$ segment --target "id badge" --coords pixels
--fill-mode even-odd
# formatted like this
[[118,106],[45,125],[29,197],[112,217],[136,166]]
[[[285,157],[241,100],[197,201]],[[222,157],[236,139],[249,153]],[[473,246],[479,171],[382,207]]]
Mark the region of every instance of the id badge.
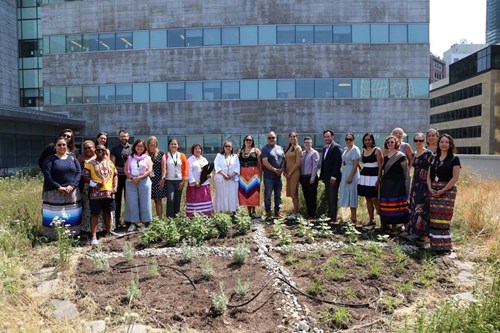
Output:
[[439,182],[439,180],[438,176],[435,176],[435,182]]
[[175,179],[180,179],[181,178],[179,173],[176,173],[175,175]]

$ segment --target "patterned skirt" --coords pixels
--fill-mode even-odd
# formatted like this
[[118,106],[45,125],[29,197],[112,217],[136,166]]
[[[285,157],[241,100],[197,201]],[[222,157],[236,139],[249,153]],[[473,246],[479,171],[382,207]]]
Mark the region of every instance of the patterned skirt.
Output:
[[[453,214],[457,190],[456,186],[454,186],[440,197],[430,197],[430,218],[429,233],[431,250],[437,252],[446,252],[451,251],[452,245],[450,231],[450,227]],[[446,186],[447,182],[432,182],[431,186],[433,190],[440,190]]]
[[[91,216],[89,196],[89,184],[85,182],[82,194],[82,201],[83,205],[82,216],[81,231],[87,232],[91,232],[91,221],[90,223]],[[102,214],[99,215],[97,227],[97,232],[101,232],[106,231],[106,229]],[[111,230],[115,230],[115,213],[114,210],[111,214]]]
[[238,195],[239,205],[244,206],[260,206],[260,186],[261,182],[260,175],[260,168],[256,167],[241,167],[240,170],[239,184]]
[[78,235],[81,229],[82,213],[82,200],[80,191],[77,186],[71,193],[61,192],[57,190],[47,191],[42,194],[42,235],[46,237],[55,238],[55,232],[51,225],[54,220],[62,220],[65,225],[73,235]]
[[379,212],[382,225],[393,224],[407,224],[409,216],[408,206],[405,183],[403,182],[390,179],[383,179],[380,185],[379,204]]
[[188,186],[186,192],[186,216],[192,217],[195,212],[211,216],[213,209],[211,195],[210,185],[208,183],[207,185],[203,185],[198,188],[194,186]]

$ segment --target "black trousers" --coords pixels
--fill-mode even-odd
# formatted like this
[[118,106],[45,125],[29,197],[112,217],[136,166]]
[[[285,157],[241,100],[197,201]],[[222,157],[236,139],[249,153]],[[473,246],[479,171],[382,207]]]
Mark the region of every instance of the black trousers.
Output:
[[122,200],[122,196],[125,196],[125,185],[127,177],[124,175],[118,175],[118,178],[117,191],[115,195],[115,216],[116,226],[119,226],[121,223],[121,214]]
[[306,204],[308,217],[316,217],[317,203],[317,197],[318,179],[316,176],[314,183],[310,184],[311,175],[301,175],[300,181],[302,188]]
[[325,191],[328,208],[328,216],[334,223],[337,219],[338,201],[339,179],[337,179],[334,185],[331,185],[329,181],[325,181]]

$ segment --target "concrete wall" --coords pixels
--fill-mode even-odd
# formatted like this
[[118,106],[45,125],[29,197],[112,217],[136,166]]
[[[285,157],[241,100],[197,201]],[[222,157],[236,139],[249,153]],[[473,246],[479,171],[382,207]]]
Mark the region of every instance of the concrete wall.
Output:
[[[427,78],[429,74],[429,44],[392,44],[388,45],[348,44],[297,44],[284,45],[229,46],[101,52],[45,55],[43,72],[44,86],[171,81],[292,78]],[[271,129],[279,131],[319,132],[328,126],[339,132],[352,131],[388,132],[395,127],[401,127],[410,132],[427,130],[429,123],[429,100],[395,99],[295,100],[279,100],[178,102],[158,103],[124,103],[120,104],[45,106],[46,110],[53,112],[68,112],[73,117],[81,117],[88,120],[85,132],[94,133],[102,129],[114,133],[119,126],[128,127],[135,135],[154,134],[171,134],[264,133]],[[145,29],[233,25],[294,23],[301,24],[375,22],[429,22],[429,0],[407,0],[403,1],[381,0],[303,0],[297,1],[237,0],[203,1],[199,0],[143,0],[104,0],[100,1],[78,1],[43,6],[42,28],[44,36],[77,33],[127,31]]]
[[16,8],[16,0],[2,0],[0,3],[0,105],[15,106],[19,106],[19,90],[18,57],[17,21]]
[[500,179],[500,155],[459,155],[462,166],[463,171],[485,179]]

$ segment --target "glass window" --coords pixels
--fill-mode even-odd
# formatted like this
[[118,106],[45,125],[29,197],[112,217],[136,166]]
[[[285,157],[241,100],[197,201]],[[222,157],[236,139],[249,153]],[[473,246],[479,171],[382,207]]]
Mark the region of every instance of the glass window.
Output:
[[203,44],[203,30],[201,29],[186,29],[186,46],[190,47],[191,46],[202,46]]
[[22,70],[22,78],[23,82],[22,84],[22,88],[37,88],[41,87],[40,76],[40,71],[37,69],[33,69],[31,70]]
[[296,42],[299,43],[314,43],[314,26],[310,25],[304,25],[306,26],[298,25],[296,27]]
[[98,86],[84,86],[82,90],[83,90],[83,103],[97,103],[98,101]]
[[99,103],[114,103],[115,101],[115,86],[113,85],[102,85],[100,86],[99,87]]
[[371,97],[374,98],[387,98],[389,95],[389,80],[387,79],[372,79],[371,82]]
[[166,48],[167,46],[167,31],[165,30],[151,30],[150,33],[150,47],[154,49],[155,48]]
[[407,90],[407,80],[405,79],[390,79],[390,98],[407,98],[408,93]]
[[49,41],[50,47],[50,53],[54,54],[59,53],[65,53],[65,36],[50,36],[50,43]]
[[354,79],[352,80],[353,88],[353,97],[356,98],[370,98],[370,79]]
[[50,52],[50,40],[49,36],[44,36],[43,39],[43,54],[49,54]]
[[64,105],[66,102],[66,91],[65,87],[50,87],[50,100],[52,105]]
[[168,47],[184,47],[185,35],[184,29],[176,29],[172,30],[168,30]]
[[185,84],[186,94],[186,100],[203,100],[202,86],[202,82],[189,82]]
[[20,40],[19,43],[19,57],[23,58],[32,57],[37,57],[41,56],[41,53],[39,49],[39,40]]
[[372,24],[371,27],[371,43],[386,43],[389,41],[389,37],[388,24]]
[[280,44],[290,44],[295,43],[295,26],[292,26],[289,25],[285,26],[277,26],[276,30],[277,32],[277,43]]
[[19,18],[24,20],[29,19],[36,19],[37,17],[37,7],[33,7],[31,8],[21,8],[20,13],[21,11],[21,15]]
[[133,101],[132,86],[131,84],[118,84],[120,85],[116,85],[116,102],[129,102]]
[[22,69],[28,69],[41,68],[42,66],[41,62],[42,58],[40,57],[26,57],[21,59],[20,58],[20,62],[22,59]]
[[184,83],[168,83],[167,93],[168,99],[169,101],[174,100],[184,100],[185,96],[184,95]]
[[299,98],[314,98],[314,80],[296,80],[296,97]]
[[239,89],[240,89],[239,85],[239,81],[222,81],[222,99],[239,99],[240,97]]
[[221,29],[219,28],[207,28],[203,29],[204,34],[203,37],[203,44],[208,46],[209,45],[221,45]]
[[276,97],[276,80],[259,80],[259,99],[275,99]]
[[258,80],[244,80],[240,81],[240,93],[241,99],[245,100],[246,99],[258,99]]
[[315,43],[332,43],[333,39],[333,29],[331,25],[315,25],[314,28],[314,38]]
[[82,87],[78,86],[74,87],[67,87],[66,94],[66,103],[69,104],[81,104],[82,102]]
[[239,28],[237,27],[223,27],[222,30],[222,45],[238,45],[239,43]]
[[334,98],[352,98],[352,83],[351,79],[334,79]]
[[26,20],[20,21],[21,23],[21,27],[22,39],[34,39],[38,38],[38,20],[34,19],[32,20]]
[[153,102],[167,101],[167,84],[165,83],[151,83],[150,86],[150,101]]
[[132,38],[132,32],[123,32],[119,33],[116,33],[116,50],[133,49]]
[[315,89],[315,98],[332,98],[333,94],[333,81],[329,79],[316,79],[315,81],[314,79]]
[[353,24],[352,27],[352,42],[355,43],[370,43],[370,25],[368,24]]
[[96,34],[91,34],[87,35],[83,35],[82,41],[83,45],[83,46],[82,50],[85,52],[89,52],[98,51],[99,49],[98,35]]
[[278,80],[277,83],[278,95],[277,93],[278,98],[295,98],[295,80]]
[[104,34],[99,34],[99,51],[106,51],[115,50],[115,34],[113,33],[106,33]]
[[257,26],[243,26],[241,27],[240,28],[240,44],[243,45],[256,45],[258,41],[258,37],[257,39],[258,34],[257,30]]
[[334,25],[333,28],[333,42],[336,43],[351,43],[352,38],[351,37],[351,26],[349,25]]
[[147,83],[139,83],[137,84],[133,84],[133,102],[148,102],[149,100],[149,84]]
[[70,53],[73,52],[81,52],[83,48],[82,41],[82,36],[80,35],[73,35],[69,36],[66,36],[66,52]]
[[258,29],[258,43],[261,44],[276,44],[276,26],[259,26]]
[[390,24],[389,27],[389,32],[390,42],[393,43],[407,43],[407,25],[405,24]]
[[48,88],[44,89],[43,88],[43,92],[44,104],[46,105],[50,105],[52,104],[50,98],[50,89]]
[[204,100],[222,99],[221,98],[221,85],[220,81],[217,81],[213,82],[205,82],[203,85]]
[[420,23],[422,24],[409,24],[408,27],[408,42],[411,43],[428,43],[429,41],[429,25],[425,23]]
[[[210,154],[214,154],[220,152],[221,150],[222,143],[221,142],[221,136],[219,135],[204,135],[203,149],[203,153]],[[237,147],[237,143],[234,143],[233,147]]]
[[429,97],[429,81],[426,77],[425,79],[409,79],[408,82],[408,97],[411,98],[424,98],[424,99]]
[[150,46],[149,41],[150,36],[149,35],[149,31],[134,31],[133,34],[133,38],[132,42],[134,50],[135,49],[149,49]]

